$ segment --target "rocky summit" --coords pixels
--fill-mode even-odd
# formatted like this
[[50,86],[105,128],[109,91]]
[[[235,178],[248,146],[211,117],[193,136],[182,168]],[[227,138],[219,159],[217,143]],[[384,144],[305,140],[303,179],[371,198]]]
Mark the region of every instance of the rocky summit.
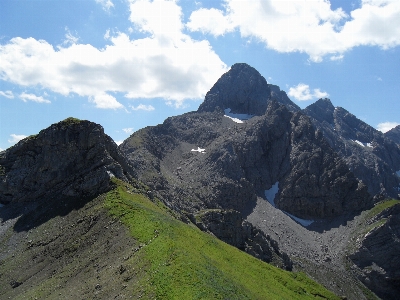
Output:
[[[101,299],[133,297],[149,299],[216,298],[262,299],[338,298],[302,277],[303,272],[339,296],[349,299],[397,299],[400,292],[399,262],[400,148],[398,127],[384,134],[376,130],[344,109],[333,105],[329,99],[321,99],[302,110],[279,87],[269,84],[261,74],[248,64],[234,64],[211,88],[198,110],[166,119],[162,124],[141,129],[117,146],[98,124],[70,118],[53,125],[0,153],[0,241],[0,280],[9,284],[0,287],[0,296],[59,298],[69,295]],[[26,273],[19,272],[20,264],[26,264]],[[103,264],[98,255],[107,256]]]

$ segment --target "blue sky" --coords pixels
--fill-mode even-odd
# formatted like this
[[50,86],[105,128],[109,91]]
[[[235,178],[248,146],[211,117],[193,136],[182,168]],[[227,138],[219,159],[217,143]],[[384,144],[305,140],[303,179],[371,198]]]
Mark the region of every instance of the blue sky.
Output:
[[400,124],[400,0],[358,0],[354,1],[302,0],[283,1],[273,0],[176,1],[170,0],[1,0],[0,5],[0,149],[7,149],[19,140],[70,116],[99,123],[116,142],[120,142],[140,128],[161,123],[168,117],[196,110],[215,81],[236,62],[245,62],[256,68],[270,83],[280,86],[296,104],[303,108],[311,104],[321,97],[329,97],[334,105],[343,107],[370,125],[384,131]]

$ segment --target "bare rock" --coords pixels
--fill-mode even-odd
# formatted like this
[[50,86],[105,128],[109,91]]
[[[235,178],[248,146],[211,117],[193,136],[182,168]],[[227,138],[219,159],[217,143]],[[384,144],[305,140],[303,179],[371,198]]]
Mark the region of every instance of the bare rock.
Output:
[[112,176],[126,180],[133,175],[133,171],[111,138],[105,134],[102,126],[91,122],[68,118],[43,130],[38,134],[24,139],[12,147],[3,152],[0,158],[0,164],[3,170],[0,183],[0,191],[1,203],[34,201],[40,199],[57,196],[76,197],[91,197],[106,191],[110,188],[109,183]]

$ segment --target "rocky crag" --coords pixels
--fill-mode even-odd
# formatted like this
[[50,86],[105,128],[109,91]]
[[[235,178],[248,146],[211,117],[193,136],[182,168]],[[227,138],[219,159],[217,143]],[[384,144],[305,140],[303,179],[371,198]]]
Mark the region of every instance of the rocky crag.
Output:
[[134,172],[112,139],[104,133],[102,126],[88,121],[83,121],[76,119],[70,118],[52,125],[38,134],[24,139],[12,147],[1,153],[0,158],[1,173],[0,190],[0,203],[5,204],[12,202],[30,202],[57,197],[92,197],[110,189],[109,182],[110,176],[115,176],[126,181],[134,176]]

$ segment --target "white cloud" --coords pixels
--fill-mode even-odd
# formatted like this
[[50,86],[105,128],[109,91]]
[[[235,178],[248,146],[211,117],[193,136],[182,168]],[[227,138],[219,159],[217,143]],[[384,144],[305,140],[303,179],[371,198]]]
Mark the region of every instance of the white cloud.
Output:
[[380,123],[377,125],[377,129],[382,132],[385,133],[390,130],[399,125],[400,125],[400,123],[394,122],[382,122],[384,123]]
[[29,94],[24,92],[25,93],[20,94],[19,97],[20,99],[24,101],[24,102],[31,101],[39,103],[51,103],[51,101],[43,98],[42,96],[37,96],[33,94]]
[[95,103],[96,108],[109,109],[114,109],[123,108],[124,106],[116,100],[116,98],[106,93],[99,93],[99,94],[92,96],[89,97],[89,101],[93,103]]
[[318,88],[313,90],[313,92],[310,91],[310,86],[302,83],[300,83],[296,86],[292,87],[290,87],[288,94],[290,96],[294,98],[299,101],[304,101],[316,99],[324,98],[329,96],[329,94],[325,92],[323,92],[319,89]]
[[132,105],[130,106],[132,110],[139,111],[137,110],[152,111],[156,109],[151,105],[148,105],[140,104],[137,106],[136,107]]
[[107,11],[111,10],[109,9],[115,6],[114,5],[112,1],[110,0],[95,0],[96,2],[97,3],[101,5],[103,9],[103,10]]
[[349,17],[341,8],[332,11],[329,1],[325,0],[304,1],[300,0],[287,1],[275,0],[256,0],[252,1],[232,0],[225,0],[225,12],[219,10],[202,8],[193,12],[187,25],[188,29],[195,31],[209,32],[214,35],[220,35],[238,28],[243,38],[254,38],[264,43],[270,49],[280,52],[302,52],[307,53],[312,61],[317,62],[322,61],[324,56],[329,55],[333,60],[342,59],[343,53],[357,46],[377,46],[386,49],[400,45],[400,0],[362,0],[360,8],[352,10]]
[[10,92],[9,90],[7,91],[0,91],[0,96],[3,96],[7,98],[12,99],[14,98],[14,96],[11,90]]
[[24,135],[11,134],[10,137],[11,135],[11,139],[8,140],[9,143],[14,144],[27,137],[28,136]]
[[123,140],[117,140],[119,141],[114,141],[118,146],[123,143]]
[[206,40],[198,41],[183,33],[182,12],[176,1],[158,0],[139,0],[130,2],[130,18],[135,29],[147,33],[148,37],[132,40],[125,33],[118,33],[110,38],[111,44],[102,49],[98,49],[88,44],[72,44],[55,48],[46,41],[27,38],[15,37],[5,44],[0,45],[0,79],[9,82],[23,86],[38,86],[66,96],[72,93],[88,98],[100,108],[120,108],[124,106],[109,94],[116,92],[124,93],[128,98],[152,98],[156,97],[175,102],[178,107],[186,99],[201,99],[220,76],[228,69]]
[[200,31],[204,33],[209,33],[215,36],[223,35],[227,32],[233,31],[235,26],[228,16],[225,16],[222,11],[214,8],[208,9],[200,8],[200,9],[192,13],[189,19],[189,22],[185,25],[192,31]]
[[129,134],[133,133],[134,128],[124,128],[122,129],[125,133]]

